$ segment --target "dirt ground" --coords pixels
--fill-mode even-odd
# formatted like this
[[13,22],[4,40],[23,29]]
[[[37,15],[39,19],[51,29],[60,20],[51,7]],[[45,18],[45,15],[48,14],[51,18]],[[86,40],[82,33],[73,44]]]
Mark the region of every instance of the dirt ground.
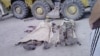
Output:
[[[28,29],[27,26],[34,25],[34,26],[40,24],[38,23],[42,21],[40,20],[32,20],[26,21],[17,19],[12,17],[13,18],[6,19],[8,20],[0,21],[0,56],[89,56],[89,48],[90,50],[89,46],[90,32],[91,32],[88,22],[88,18],[85,18],[76,22],[77,26],[77,35],[79,39],[79,41],[80,41],[82,45],[81,46],[75,45],[75,46],[59,47],[56,48],[54,47],[48,50],[44,50],[43,51],[42,46],[37,48],[35,51],[28,51],[24,50],[21,46],[15,46],[14,44],[18,43],[16,42],[18,41],[22,38],[28,34],[23,32],[27,29]],[[59,24],[62,20],[60,18],[59,20],[55,20],[55,22]],[[31,19],[30,17],[29,19]]]

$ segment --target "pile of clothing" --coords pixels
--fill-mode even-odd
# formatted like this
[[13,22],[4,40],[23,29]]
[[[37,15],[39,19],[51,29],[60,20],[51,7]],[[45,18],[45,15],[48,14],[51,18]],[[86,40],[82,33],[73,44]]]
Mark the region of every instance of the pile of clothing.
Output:
[[57,46],[61,45],[62,46],[68,46],[72,45],[77,44],[81,45],[76,36],[75,31],[75,22],[72,20],[64,21],[60,24],[62,25],[57,25],[57,24],[47,20],[42,22],[37,26],[35,27],[29,26],[32,27],[34,30],[33,31],[29,30],[30,31],[27,30],[26,32],[31,32],[29,34],[19,41],[16,45],[22,45],[24,49],[29,50],[35,50],[37,46],[39,46],[43,45],[43,49],[48,49],[52,47],[53,46],[57,47]]

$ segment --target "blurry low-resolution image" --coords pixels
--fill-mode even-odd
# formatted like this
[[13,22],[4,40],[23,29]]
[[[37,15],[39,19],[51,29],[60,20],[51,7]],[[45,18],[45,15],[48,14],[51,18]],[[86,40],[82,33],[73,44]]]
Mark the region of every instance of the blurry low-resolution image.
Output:
[[100,38],[99,40],[100,34],[100,7],[99,9],[100,4],[100,0],[0,0],[0,56],[100,56],[100,44]]

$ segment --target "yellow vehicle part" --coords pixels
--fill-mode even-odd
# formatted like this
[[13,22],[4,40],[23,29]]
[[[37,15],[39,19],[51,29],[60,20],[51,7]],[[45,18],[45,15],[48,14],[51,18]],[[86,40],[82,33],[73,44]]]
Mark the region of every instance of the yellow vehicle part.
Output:
[[[11,0],[1,0],[1,1],[4,5],[7,9],[10,5],[11,7]],[[37,0],[25,0],[25,3],[30,7],[32,7],[32,4]],[[81,1],[84,6],[85,7],[89,6],[89,1],[87,0],[81,0]]]
[[81,0],[81,1],[84,6],[85,7],[89,6],[89,0]]
[[6,7],[4,8],[9,8],[7,7],[11,6],[11,0],[1,0],[1,3]]
[[72,15],[76,13],[77,11],[77,7],[74,5],[70,6],[66,11],[67,12],[70,14],[72,14]]
[[32,3],[33,4],[35,0],[25,0],[25,3],[30,7],[32,7]]
[[21,14],[22,12],[21,7],[18,7],[15,9],[16,13]]
[[37,14],[42,15],[43,13],[43,9],[40,7],[36,9]]

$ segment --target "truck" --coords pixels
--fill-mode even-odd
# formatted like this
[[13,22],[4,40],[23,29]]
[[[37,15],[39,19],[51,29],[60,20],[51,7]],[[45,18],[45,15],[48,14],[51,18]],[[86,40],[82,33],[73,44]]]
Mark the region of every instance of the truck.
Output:
[[0,2],[6,10],[12,11],[13,14],[16,18],[21,19],[25,18],[29,16],[29,14],[31,14],[37,19],[42,20],[40,19],[45,19],[47,14],[51,12],[51,11],[55,9],[55,2],[59,2],[60,3],[58,7],[59,7],[59,11],[60,17],[62,17],[70,19],[76,20],[82,17],[85,11],[85,8],[92,6],[90,5],[95,1],[93,0],[0,0]]

